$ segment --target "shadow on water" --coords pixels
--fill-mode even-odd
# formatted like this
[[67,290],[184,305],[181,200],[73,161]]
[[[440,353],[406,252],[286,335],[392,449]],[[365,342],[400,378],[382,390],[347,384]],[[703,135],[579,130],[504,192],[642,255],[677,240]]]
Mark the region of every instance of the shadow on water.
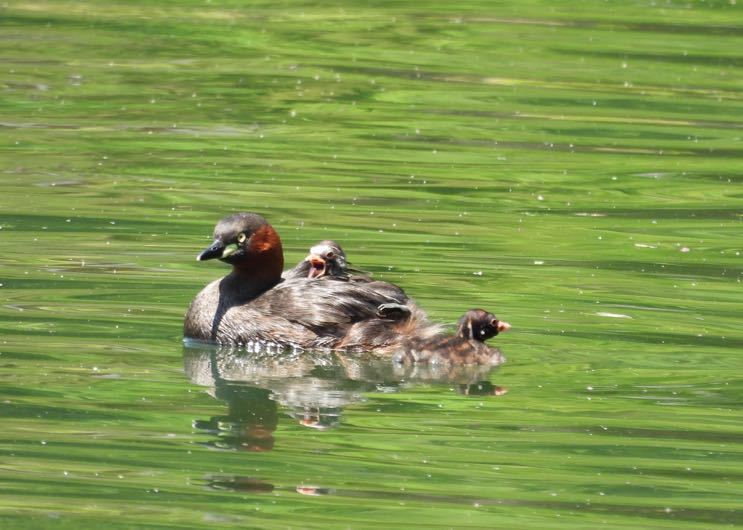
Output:
[[331,429],[340,426],[343,409],[364,399],[363,394],[371,392],[388,393],[422,383],[442,383],[455,385],[458,392],[464,395],[502,395],[507,390],[491,383],[487,378],[497,368],[491,365],[401,364],[388,360],[366,359],[362,356],[335,352],[306,352],[258,353],[239,348],[212,345],[190,341],[184,347],[184,370],[192,383],[209,388],[209,394],[227,404],[227,414],[194,420],[194,427],[215,437],[207,445],[219,449],[257,452],[273,450],[276,442],[274,434],[278,426],[281,407],[302,426],[318,430]]

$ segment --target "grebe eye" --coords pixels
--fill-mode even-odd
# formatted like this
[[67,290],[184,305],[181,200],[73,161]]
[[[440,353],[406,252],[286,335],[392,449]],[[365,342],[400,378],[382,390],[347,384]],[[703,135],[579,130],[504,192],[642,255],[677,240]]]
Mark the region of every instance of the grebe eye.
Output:
[[335,257],[335,253],[331,251],[329,251],[326,253],[326,257],[329,259],[333,259]]
[[492,326],[497,328],[499,323],[500,322],[496,319],[491,320],[491,322]]
[[240,233],[239,235],[238,233],[237,239],[238,243],[243,243],[247,238],[246,234],[244,233]]

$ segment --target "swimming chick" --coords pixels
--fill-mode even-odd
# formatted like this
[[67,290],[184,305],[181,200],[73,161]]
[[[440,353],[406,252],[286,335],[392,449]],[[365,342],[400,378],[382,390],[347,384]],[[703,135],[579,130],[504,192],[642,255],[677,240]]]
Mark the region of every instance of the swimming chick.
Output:
[[[218,259],[231,265],[233,270],[226,276],[207,285],[192,301],[184,320],[184,335],[189,338],[244,345],[250,341],[265,341],[279,346],[290,345],[305,347],[339,347],[352,331],[353,345],[362,348],[371,348],[379,344],[390,344],[400,339],[399,334],[394,328],[395,319],[380,318],[378,314],[381,305],[406,306],[409,300],[402,289],[386,282],[368,281],[333,281],[326,271],[325,276],[317,278],[289,277],[282,280],[283,252],[280,236],[263,217],[254,213],[238,213],[223,219],[215,226],[213,243],[196,257],[198,261]],[[427,321],[421,311],[420,320],[411,320],[411,324],[426,325]]]
[[484,341],[512,328],[507,322],[501,321],[494,315],[482,309],[470,309],[459,319],[456,335],[439,334],[429,338],[421,338],[415,337],[405,342],[402,347],[394,356],[395,361],[403,363],[409,362],[420,363],[448,363],[460,365],[476,364],[481,365],[489,365],[501,364],[504,359],[499,349],[488,346]]

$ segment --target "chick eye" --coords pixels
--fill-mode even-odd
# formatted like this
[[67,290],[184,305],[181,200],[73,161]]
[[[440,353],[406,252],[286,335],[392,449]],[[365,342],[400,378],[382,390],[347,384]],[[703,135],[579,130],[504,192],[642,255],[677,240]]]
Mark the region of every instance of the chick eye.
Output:
[[246,234],[244,233],[240,233],[239,235],[238,233],[237,239],[238,243],[243,243],[247,238]]
[[333,259],[335,256],[334,252],[330,251],[329,250],[326,254],[326,257],[329,259]]
[[499,323],[500,322],[496,319],[494,319],[491,321],[491,325],[494,327],[497,327]]

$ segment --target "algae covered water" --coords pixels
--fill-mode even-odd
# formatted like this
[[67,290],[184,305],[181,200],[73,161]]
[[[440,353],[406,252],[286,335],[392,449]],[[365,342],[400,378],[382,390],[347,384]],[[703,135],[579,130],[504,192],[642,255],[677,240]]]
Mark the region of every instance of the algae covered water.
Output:
[[[743,523],[741,269],[743,196],[741,178],[743,16],[735,2],[589,2],[340,3],[178,2],[154,6],[138,2],[11,2],[0,7],[2,50],[0,242],[0,383],[2,402],[0,527],[7,528],[493,528],[719,528]],[[288,265],[296,263],[318,239],[340,240],[353,265],[400,285],[437,321],[451,326],[466,309],[483,306],[514,326],[494,340],[508,361],[496,370],[398,366],[312,353],[287,358],[182,343],[182,314],[197,291],[226,272],[223,264],[195,262],[219,217],[243,210],[263,213],[282,235]]]

